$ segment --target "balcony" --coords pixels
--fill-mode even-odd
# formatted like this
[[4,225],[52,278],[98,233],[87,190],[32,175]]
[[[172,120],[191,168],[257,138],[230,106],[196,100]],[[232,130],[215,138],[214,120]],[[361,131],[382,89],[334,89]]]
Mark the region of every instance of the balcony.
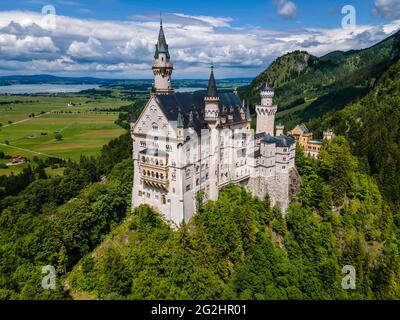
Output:
[[168,190],[169,185],[168,174],[168,156],[166,153],[159,150],[150,149],[146,149],[141,151],[139,157],[139,165],[141,177],[142,182],[146,184],[151,187],[166,190]]
[[169,183],[168,176],[168,172],[167,168],[164,170],[153,171],[147,166],[143,166],[142,164],[141,169],[141,181],[151,187],[166,190],[168,191]]

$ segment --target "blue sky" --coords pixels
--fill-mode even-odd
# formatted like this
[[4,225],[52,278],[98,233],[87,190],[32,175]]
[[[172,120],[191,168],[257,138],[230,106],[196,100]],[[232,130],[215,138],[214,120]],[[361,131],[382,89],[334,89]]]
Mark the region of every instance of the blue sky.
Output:
[[[196,1],[179,0],[159,1],[98,0],[94,1],[60,0],[49,1],[35,0],[2,0],[0,4],[0,74],[25,74],[48,73],[58,75],[110,77],[117,78],[151,78],[152,53],[157,36],[159,11],[163,12],[165,30],[175,68],[174,77],[207,77],[209,64],[213,61],[220,77],[253,77],[265,68],[278,56],[293,50],[306,50],[318,56],[334,50],[344,50],[364,48],[381,40],[400,28],[400,0],[258,0],[236,1],[229,0],[212,1],[208,0]],[[356,24],[351,30],[341,28],[342,6],[351,4],[356,8]],[[47,4],[54,5],[57,14],[54,28],[41,15],[42,7]]]

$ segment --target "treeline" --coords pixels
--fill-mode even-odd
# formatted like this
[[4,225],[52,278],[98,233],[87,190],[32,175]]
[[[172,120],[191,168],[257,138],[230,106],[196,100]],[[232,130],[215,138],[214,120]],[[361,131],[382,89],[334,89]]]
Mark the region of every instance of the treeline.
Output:
[[128,133],[105,146],[98,158],[88,158],[82,157],[79,163],[69,163],[62,177],[47,178],[38,176],[32,173],[31,183],[16,196],[8,196],[0,201],[0,299],[33,299],[68,298],[68,293],[62,289],[61,279],[58,283],[57,290],[42,290],[41,285],[42,274],[41,267],[48,265],[54,265],[59,277],[66,274],[84,254],[90,252],[115,225],[120,223],[129,209],[132,179],[131,141]]
[[[395,299],[400,297],[400,258],[398,254],[400,223],[400,213],[392,212],[382,199],[374,180],[361,170],[362,166],[356,158],[352,156],[347,141],[339,136],[332,143],[324,145],[320,159],[305,158],[300,150],[297,154],[296,163],[303,179],[303,185],[295,203],[291,205],[286,216],[282,216],[279,207],[271,207],[268,198],[262,200],[253,197],[241,187],[230,185],[222,190],[218,201],[203,203],[202,197],[198,197],[199,211],[187,225],[183,224],[178,231],[173,231],[160,219],[159,215],[147,206],[141,206],[94,251],[86,255],[68,277],[72,296],[82,296],[104,299],[347,299]],[[344,290],[341,285],[344,275],[341,271],[344,265],[352,265],[356,271],[356,290]]]
[[120,111],[119,116],[115,123],[125,129],[130,130],[130,124],[132,121],[136,121],[136,120],[140,115],[147,101],[143,98],[139,98],[137,99],[136,99],[129,105],[124,106],[120,107],[118,111]]

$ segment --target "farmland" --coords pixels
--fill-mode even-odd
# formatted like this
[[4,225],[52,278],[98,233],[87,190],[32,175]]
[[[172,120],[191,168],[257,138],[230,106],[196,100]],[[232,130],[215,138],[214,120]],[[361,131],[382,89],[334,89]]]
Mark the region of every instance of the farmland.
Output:
[[[29,159],[34,156],[43,157],[55,157],[64,159],[79,160],[81,155],[89,156],[96,155],[104,144],[124,133],[124,129],[114,123],[118,116],[118,108],[130,103],[119,98],[117,94],[109,93],[104,95],[82,94],[65,94],[17,96],[0,96],[0,150],[6,154],[12,156],[20,155]],[[7,169],[0,169],[0,175],[4,174],[19,173],[24,165],[11,166]],[[3,158],[0,163],[8,163]]]

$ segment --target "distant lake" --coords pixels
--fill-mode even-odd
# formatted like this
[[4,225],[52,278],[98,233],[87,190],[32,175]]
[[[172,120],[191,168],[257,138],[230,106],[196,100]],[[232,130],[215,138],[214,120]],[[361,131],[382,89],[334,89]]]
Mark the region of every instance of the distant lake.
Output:
[[70,93],[79,92],[84,90],[95,89],[99,88],[99,85],[88,85],[84,84],[80,85],[56,84],[17,84],[13,85],[5,86],[0,86],[0,94],[8,93],[9,94],[25,94],[48,93]]
[[182,93],[189,92],[193,92],[201,90],[205,90],[208,88],[200,87],[182,87],[175,89],[175,92]]

